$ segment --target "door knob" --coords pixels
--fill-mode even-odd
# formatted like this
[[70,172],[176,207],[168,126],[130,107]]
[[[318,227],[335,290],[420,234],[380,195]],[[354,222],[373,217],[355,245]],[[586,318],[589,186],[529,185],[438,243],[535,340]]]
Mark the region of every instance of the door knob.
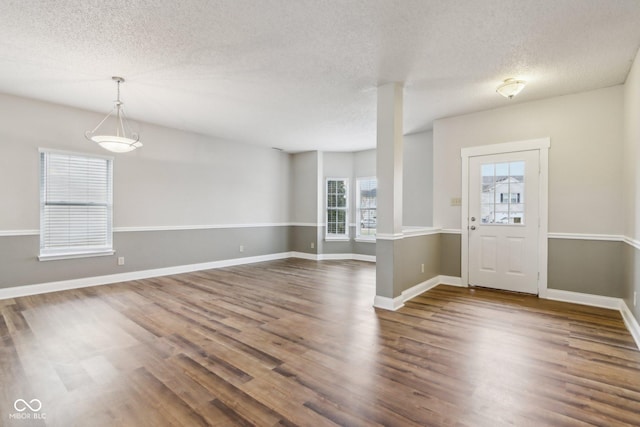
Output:
[[471,217],[471,221],[475,221],[477,219],[475,217]]
[[475,230],[476,228],[476,226],[471,226],[470,228],[471,230]]

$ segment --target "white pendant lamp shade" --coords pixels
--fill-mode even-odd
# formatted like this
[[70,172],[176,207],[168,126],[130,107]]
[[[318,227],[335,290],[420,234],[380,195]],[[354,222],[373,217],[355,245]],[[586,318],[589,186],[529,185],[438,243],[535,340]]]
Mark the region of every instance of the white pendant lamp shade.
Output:
[[526,82],[522,80],[518,80],[513,78],[505,79],[502,84],[497,87],[496,92],[505,97],[506,98],[511,99],[523,90],[526,84]]
[[143,144],[136,140],[129,138],[115,136],[101,135],[94,135],[89,139],[97,143],[102,147],[109,151],[117,153],[124,153],[132,151],[137,148],[142,147]]
[[[124,82],[124,78],[115,76],[111,78],[117,83],[117,98],[114,107],[100,123],[91,131],[85,132],[85,138],[98,144],[106,150],[117,153],[124,153],[132,151],[143,146],[139,139],[139,135],[130,130],[123,108],[123,104],[120,100],[120,83]],[[112,135],[104,130],[100,129],[107,119],[113,115],[115,110],[116,128]]]

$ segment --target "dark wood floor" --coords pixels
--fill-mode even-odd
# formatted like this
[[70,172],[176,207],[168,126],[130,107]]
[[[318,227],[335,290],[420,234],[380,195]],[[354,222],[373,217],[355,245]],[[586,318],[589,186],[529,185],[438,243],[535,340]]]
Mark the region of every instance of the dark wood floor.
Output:
[[[640,355],[617,312],[549,301],[523,295],[440,286],[412,300],[396,313],[371,308],[375,290],[375,265],[351,260],[318,262],[292,259],[0,301],[0,425],[108,426],[289,425],[487,426],[640,425]],[[43,406],[38,413],[13,408],[17,399],[38,399]],[[36,415],[45,420],[17,419],[16,414]]]

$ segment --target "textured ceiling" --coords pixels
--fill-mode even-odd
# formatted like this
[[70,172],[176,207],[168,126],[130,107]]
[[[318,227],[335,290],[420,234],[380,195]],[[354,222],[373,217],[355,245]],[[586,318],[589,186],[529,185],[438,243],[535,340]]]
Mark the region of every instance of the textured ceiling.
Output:
[[[404,132],[411,133],[429,129],[437,118],[614,85],[623,83],[640,44],[640,0],[228,0],[224,1],[156,0],[69,1],[0,0],[0,91],[105,113],[116,95],[111,75],[123,75],[122,97],[129,118],[237,141],[282,148],[287,151],[324,150],[359,150],[375,147],[376,113],[376,85],[393,81],[405,82]],[[495,94],[495,87],[508,76],[530,81],[524,91],[511,102]]]

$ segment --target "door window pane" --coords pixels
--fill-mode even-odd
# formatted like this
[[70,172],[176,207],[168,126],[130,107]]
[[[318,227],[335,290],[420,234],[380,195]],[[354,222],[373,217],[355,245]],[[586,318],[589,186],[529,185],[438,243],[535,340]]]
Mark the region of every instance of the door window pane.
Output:
[[514,224],[521,225],[525,223],[524,215],[525,209],[524,193],[525,185],[524,178],[525,162],[521,161],[485,164],[481,164],[481,181],[482,185],[481,198],[481,224]]

